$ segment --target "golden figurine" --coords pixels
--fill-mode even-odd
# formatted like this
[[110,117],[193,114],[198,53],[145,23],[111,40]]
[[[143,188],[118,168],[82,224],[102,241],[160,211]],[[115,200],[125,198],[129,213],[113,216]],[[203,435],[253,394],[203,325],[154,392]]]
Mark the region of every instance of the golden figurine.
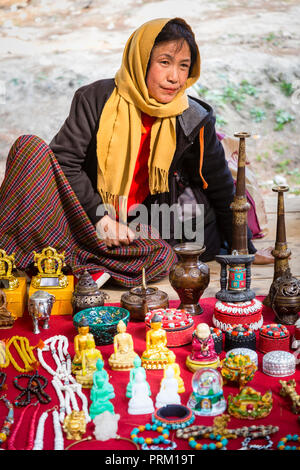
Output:
[[75,354],[72,363],[72,372],[73,372],[82,368],[83,353],[87,348],[87,344],[88,340],[94,340],[93,334],[89,332],[89,326],[87,321],[85,317],[82,317],[78,326],[78,333],[74,339],[74,348]]
[[99,349],[96,348],[95,342],[94,338],[88,338],[86,344],[86,349],[83,350],[81,356],[82,359],[81,368],[77,370],[74,370],[74,374],[77,382],[81,384],[83,388],[92,388],[93,384],[93,375],[96,370],[96,364],[98,359],[102,359],[102,355]]
[[179,364],[175,362],[175,355],[173,355],[169,357],[170,362],[169,363],[164,370],[164,376],[162,380],[166,377],[166,370],[170,367],[173,369],[174,373],[174,377],[177,381],[178,385],[178,393],[180,394],[185,392],[185,387],[184,382],[181,376],[181,373]]
[[114,337],[114,353],[109,357],[108,361],[110,366],[112,370],[117,370],[128,371],[134,367],[134,360],[137,355],[134,350],[133,340],[131,335],[126,332],[127,327],[123,320],[120,320],[117,326],[117,333]]
[[14,324],[15,320],[15,316],[10,312],[7,309],[7,303],[6,296],[4,291],[0,290],[0,328],[3,329],[11,328]]
[[83,435],[86,431],[86,420],[85,415],[83,410],[79,411],[73,410],[71,414],[67,415],[64,421],[63,425],[63,429],[66,434],[66,439],[71,440],[77,440],[75,441],[81,440]]
[[12,271],[16,268],[15,263],[15,259],[14,257],[15,253],[10,254],[12,255],[7,255],[5,250],[1,249],[0,250],[0,280],[7,280],[8,282],[8,289],[12,290],[17,288],[19,286],[19,282],[17,278],[13,276]]
[[167,348],[167,340],[166,331],[162,327],[161,317],[159,315],[155,314],[152,318],[150,323],[151,329],[147,331],[146,338],[146,349],[142,355],[142,366],[146,369],[165,369],[172,361],[175,362],[175,354]]
[[[49,288],[63,288],[67,287],[68,283],[68,279],[66,275],[62,273],[62,268],[66,266],[64,259],[65,259],[65,252],[59,254],[56,249],[49,246],[43,249],[41,253],[33,251],[34,257],[34,266],[36,266],[38,270],[38,274],[32,278],[31,286],[37,289],[45,286],[45,281]],[[53,280],[49,281],[49,278]],[[45,279],[48,279],[47,283]]]

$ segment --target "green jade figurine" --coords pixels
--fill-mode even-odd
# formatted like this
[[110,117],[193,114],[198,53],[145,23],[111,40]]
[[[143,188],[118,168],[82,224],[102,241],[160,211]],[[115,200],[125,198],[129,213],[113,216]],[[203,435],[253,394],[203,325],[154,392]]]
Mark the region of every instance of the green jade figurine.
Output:
[[[141,366],[142,362],[140,357],[137,355],[134,359],[133,363],[134,367],[134,368],[130,370],[130,379],[126,389],[126,397],[131,398],[132,396],[132,388],[134,381],[135,383],[135,378],[138,371],[140,371],[143,375],[146,381],[146,370]],[[147,381],[147,383],[149,391],[149,396],[151,396],[151,391],[150,386]]]
[[114,409],[113,405],[109,400],[115,398],[114,388],[109,382],[109,378],[108,374],[104,369],[104,363],[102,359],[98,359],[96,366],[96,370],[93,375],[93,385],[91,391],[90,398],[92,402],[89,412],[91,419],[93,419],[98,415],[106,411],[114,414]]

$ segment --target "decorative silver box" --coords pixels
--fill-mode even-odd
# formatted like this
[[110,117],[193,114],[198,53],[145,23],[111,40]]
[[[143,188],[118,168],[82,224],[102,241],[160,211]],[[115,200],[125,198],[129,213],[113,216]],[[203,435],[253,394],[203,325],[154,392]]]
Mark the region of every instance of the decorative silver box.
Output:
[[263,368],[263,372],[268,375],[276,377],[280,377],[289,376],[294,374],[296,369],[296,363],[294,355],[290,353],[285,351],[278,350],[267,353],[263,356],[263,362],[262,366]]
[[226,353],[226,357],[228,357],[229,354],[239,355],[245,355],[249,356],[250,360],[256,364],[254,365],[258,365],[258,356],[256,352],[248,348],[233,348]]

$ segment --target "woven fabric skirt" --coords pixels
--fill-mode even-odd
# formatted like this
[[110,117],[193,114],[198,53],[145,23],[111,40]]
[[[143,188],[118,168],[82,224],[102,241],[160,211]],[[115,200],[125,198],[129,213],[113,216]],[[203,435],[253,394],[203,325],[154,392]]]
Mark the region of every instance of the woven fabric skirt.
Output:
[[147,282],[156,281],[167,275],[176,258],[171,246],[162,239],[144,238],[147,227],[143,227],[143,238],[137,239],[128,246],[109,248],[98,238],[95,228],[83,209],[50,148],[40,137],[30,135],[19,136],[11,148],[7,160],[5,177],[0,189],[0,249],[4,249],[9,254],[15,253],[16,268],[24,270],[33,265],[33,251],[40,252],[43,248],[50,246],[65,254],[65,261],[75,275],[80,275],[85,268],[91,273],[102,271],[110,274],[112,280],[119,285],[129,287],[140,285],[142,281],[142,268],[145,268]]

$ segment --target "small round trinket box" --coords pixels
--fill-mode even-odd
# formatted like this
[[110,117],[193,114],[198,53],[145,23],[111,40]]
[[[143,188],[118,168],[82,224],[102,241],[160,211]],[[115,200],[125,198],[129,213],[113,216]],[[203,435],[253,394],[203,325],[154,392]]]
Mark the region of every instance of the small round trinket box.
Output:
[[268,325],[264,325],[260,328],[259,332],[258,345],[258,350],[264,354],[269,352],[278,350],[289,351],[290,339],[290,335],[288,329],[284,325],[278,324],[270,324]]
[[276,377],[280,377],[289,376],[294,374],[296,369],[296,361],[294,355],[286,351],[281,351],[273,351],[266,353],[263,357],[263,362],[262,367],[265,374]]
[[256,335],[255,331],[250,328],[249,326],[245,325],[233,325],[233,326],[228,328],[228,329],[225,333],[225,351],[236,348],[246,348],[256,350]]
[[215,350],[217,354],[221,354],[221,353],[223,349],[223,335],[222,331],[218,328],[212,327],[210,327],[210,331],[214,341],[215,349]]
[[240,354],[238,355],[230,354],[226,357],[225,357],[221,363],[222,364],[221,373],[225,384],[228,382],[238,382],[241,389],[245,384],[253,379],[254,375],[257,370],[256,364],[250,360],[249,356]]
[[147,331],[151,329],[151,320],[155,315],[159,315],[161,319],[162,327],[166,332],[167,338],[167,347],[178,347],[192,343],[192,337],[194,326],[194,321],[191,315],[187,313],[184,309],[168,308],[159,308],[161,309],[150,310],[145,316],[146,329]]
[[214,308],[214,312],[212,320],[214,326],[224,331],[236,324],[247,325],[254,330],[258,330],[263,324],[263,319],[262,312],[263,304],[257,299],[251,299],[253,300],[242,302],[229,302],[217,301]]
[[250,359],[257,367],[258,363],[258,356],[256,352],[248,348],[235,348],[233,349],[232,349],[226,353],[226,357],[228,357],[230,354],[235,355],[245,355],[249,356]]

